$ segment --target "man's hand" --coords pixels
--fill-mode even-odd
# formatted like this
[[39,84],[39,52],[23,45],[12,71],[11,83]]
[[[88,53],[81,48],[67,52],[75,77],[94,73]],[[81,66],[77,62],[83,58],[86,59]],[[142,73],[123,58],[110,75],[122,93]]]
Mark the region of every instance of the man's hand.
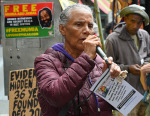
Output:
[[133,64],[135,65],[130,65],[129,68],[129,72],[133,74],[134,75],[140,75],[140,71],[141,67],[137,64]]

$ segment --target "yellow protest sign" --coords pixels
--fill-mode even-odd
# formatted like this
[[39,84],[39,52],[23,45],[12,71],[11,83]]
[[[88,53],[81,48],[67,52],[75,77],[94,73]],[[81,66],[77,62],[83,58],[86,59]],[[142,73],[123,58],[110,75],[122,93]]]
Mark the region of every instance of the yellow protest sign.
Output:
[[60,3],[63,10],[67,7],[73,4],[75,4],[75,2],[68,0],[59,0]]

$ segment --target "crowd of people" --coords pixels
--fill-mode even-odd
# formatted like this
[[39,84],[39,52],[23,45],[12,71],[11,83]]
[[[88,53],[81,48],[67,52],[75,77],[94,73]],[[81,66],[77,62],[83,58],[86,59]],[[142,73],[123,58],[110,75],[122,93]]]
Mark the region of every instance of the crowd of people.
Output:
[[[68,7],[61,12],[59,22],[59,30],[65,40],[64,43],[58,43],[49,48],[41,55],[36,57],[34,64],[35,64],[35,70],[37,79],[38,91],[38,95],[40,106],[41,106],[42,116],[113,116],[112,111],[116,109],[100,97],[95,94],[91,94],[90,88],[104,72],[108,68],[110,67],[111,78],[115,78],[120,74],[121,70],[127,70],[128,74],[126,80],[126,81],[142,94],[144,94],[144,91],[148,91],[149,87],[146,82],[146,78],[148,73],[150,73],[150,63],[148,63],[150,60],[150,37],[148,33],[144,29],[140,29],[142,24],[149,25],[149,17],[145,11],[143,7],[136,5],[131,5],[126,7],[120,12],[120,16],[124,17],[124,21],[116,25],[112,33],[112,30],[107,38],[105,43],[106,53],[108,57],[108,63],[104,60],[97,54],[96,50],[97,46],[101,47],[100,39],[95,35],[93,30],[94,20],[92,11],[87,5],[79,4],[75,4]],[[146,116],[145,112],[148,107],[141,101],[127,116]],[[121,112],[119,115],[122,116]]]

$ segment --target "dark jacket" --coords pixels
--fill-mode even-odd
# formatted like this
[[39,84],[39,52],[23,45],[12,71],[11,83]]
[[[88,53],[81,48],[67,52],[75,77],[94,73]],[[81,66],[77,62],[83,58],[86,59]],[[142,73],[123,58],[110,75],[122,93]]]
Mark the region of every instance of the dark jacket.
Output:
[[[73,62],[66,57],[65,55],[58,51],[56,51],[51,48],[48,48],[45,53],[39,56],[35,59],[35,68],[37,79],[38,87],[39,89],[38,94],[39,102],[41,107],[42,115],[45,116],[58,116],[59,113],[63,107],[67,104],[75,97],[76,101],[76,105],[78,103],[77,100],[78,100],[76,96],[79,91],[80,101],[81,102],[84,100],[90,95],[91,91],[89,90],[91,86],[90,82],[89,81],[89,75],[93,84],[101,75],[102,73],[103,62],[102,64],[102,60],[98,55],[95,59],[95,61],[90,59],[87,54],[83,53],[76,59]],[[91,95],[88,100],[81,105],[82,112],[82,116],[112,116],[112,106],[110,105],[100,97],[97,97],[100,108],[100,113],[97,113],[97,108],[96,101],[94,95]],[[73,107],[73,105],[72,104],[68,111],[67,115],[72,111]],[[69,62],[70,67],[66,66]]]
[[[107,56],[111,56],[113,57],[113,61],[119,65],[122,71],[123,70],[127,70],[128,72],[129,65],[137,64],[141,65],[141,59],[144,59],[145,62],[148,62],[150,59],[150,37],[148,33],[145,30],[139,29],[137,33],[137,36],[139,40],[140,46],[139,50],[138,51],[134,42],[134,38],[133,40],[130,35],[127,31],[126,28],[126,24],[124,23],[120,23],[120,24],[116,26],[114,32],[109,35],[106,40],[105,46],[106,48],[106,52]],[[134,75],[129,72],[127,78],[126,77],[127,82],[128,82],[136,89],[143,94],[144,92],[143,88],[140,81],[140,76]]]

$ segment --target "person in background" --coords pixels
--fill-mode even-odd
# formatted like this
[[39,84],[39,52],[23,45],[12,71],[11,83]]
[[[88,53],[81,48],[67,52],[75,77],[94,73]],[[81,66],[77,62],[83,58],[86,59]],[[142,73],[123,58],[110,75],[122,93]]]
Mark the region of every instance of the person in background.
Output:
[[109,22],[106,26],[105,29],[105,33],[108,35],[113,32],[113,30],[116,25],[115,21],[113,24],[113,22]]
[[[141,75],[140,80],[144,89],[145,90],[147,95],[150,95],[150,67],[150,63],[148,64],[147,64],[141,67]],[[147,114],[144,116],[150,116],[150,97],[147,102],[148,102],[148,105],[145,113]],[[149,82],[147,82],[148,80]]]
[[[112,56],[115,63],[116,63],[120,66],[121,70],[126,70],[128,71],[128,75],[127,76],[126,81],[136,89],[142,94],[144,94],[144,91],[142,86],[140,82],[140,71],[141,65],[147,64],[150,59],[150,37],[147,31],[140,29],[141,26],[144,21],[145,26],[149,24],[149,18],[148,14],[144,11],[145,8],[141,6],[133,4],[121,10],[120,15],[122,17],[124,17],[124,21],[126,22],[119,23],[115,28],[113,33],[109,34],[106,40],[105,44],[106,52],[107,56]],[[146,105],[141,101],[129,114],[128,116],[144,116],[145,108],[146,110]]]
[[42,28],[51,28],[52,24],[52,13],[50,9],[46,7],[44,8],[39,11],[39,16],[38,14],[40,24]]
[[[38,95],[39,101],[41,108],[42,116],[85,116],[112,116],[112,106],[105,101],[101,97],[97,97],[95,94],[91,94],[90,88],[108,67],[104,60],[96,53],[96,47],[101,46],[100,39],[96,36],[92,34],[94,34],[93,27],[94,22],[93,15],[91,10],[88,6],[80,4],[75,4],[68,7],[63,11],[62,11],[60,15],[59,28],[60,32],[65,39],[65,43],[58,43],[47,49],[44,54],[42,54],[35,59],[35,70],[37,79],[38,91]],[[110,71],[111,73],[111,77],[113,78],[119,75],[120,71],[120,67],[113,62],[111,57],[109,57],[108,60],[111,65]]]

